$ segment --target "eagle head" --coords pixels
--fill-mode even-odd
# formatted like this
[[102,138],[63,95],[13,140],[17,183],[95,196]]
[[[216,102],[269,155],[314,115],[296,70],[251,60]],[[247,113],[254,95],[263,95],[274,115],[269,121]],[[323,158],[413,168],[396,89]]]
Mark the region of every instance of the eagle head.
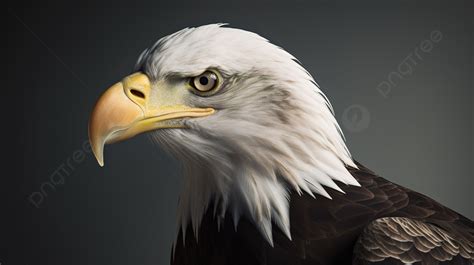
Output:
[[92,148],[99,164],[103,165],[103,145],[123,140],[148,131],[154,140],[183,164],[184,185],[178,205],[178,228],[184,236],[188,225],[192,226],[196,239],[201,220],[209,205],[213,205],[216,218],[232,218],[236,227],[240,218],[244,217],[253,222],[267,240],[272,245],[272,223],[276,225],[290,238],[289,203],[289,194],[305,192],[313,196],[317,194],[330,199],[327,187],[343,192],[334,181],[349,185],[359,185],[347,170],[346,166],[356,167],[345,144],[342,133],[334,117],[331,105],[311,76],[291,54],[254,33],[217,24],[213,24],[192,28],[187,28],[158,40],[151,48],[145,50],[140,56],[133,73],[111,87],[100,97],[92,113],[89,125],[89,135]]

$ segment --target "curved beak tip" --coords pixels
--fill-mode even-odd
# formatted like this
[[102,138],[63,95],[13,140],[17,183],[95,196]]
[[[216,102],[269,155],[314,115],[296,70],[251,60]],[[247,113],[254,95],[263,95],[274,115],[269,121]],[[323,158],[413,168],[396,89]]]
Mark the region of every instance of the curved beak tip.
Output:
[[99,165],[102,167],[104,166],[104,157],[103,153],[104,145],[103,143],[99,144],[93,140],[91,138],[89,141],[92,148],[92,151]]
[[101,156],[96,156],[97,161],[100,167],[104,167],[104,164],[103,155]]

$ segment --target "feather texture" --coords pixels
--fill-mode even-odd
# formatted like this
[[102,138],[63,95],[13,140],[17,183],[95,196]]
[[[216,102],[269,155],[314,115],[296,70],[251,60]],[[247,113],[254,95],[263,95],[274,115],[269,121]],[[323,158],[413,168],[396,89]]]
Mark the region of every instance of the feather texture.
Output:
[[412,260],[414,264],[430,265],[443,264],[472,264],[474,260],[474,223],[470,220],[423,195],[392,183],[376,175],[358,163],[359,169],[350,169],[351,174],[356,178],[362,187],[348,186],[338,182],[345,194],[332,190],[327,190],[332,200],[315,194],[316,199],[306,194],[299,195],[291,191],[290,216],[292,240],[288,239],[278,228],[273,228],[273,247],[263,238],[250,220],[243,218],[235,231],[228,215],[223,219],[220,231],[215,229],[215,218],[205,213],[200,230],[201,237],[198,243],[191,234],[187,233],[185,246],[179,241],[171,264],[176,265],[192,264],[225,265],[247,264],[256,265],[270,264],[274,265],[343,264],[409,264]]
[[327,189],[341,190],[334,181],[350,185],[359,185],[346,169],[346,165],[356,167],[345,144],[341,131],[334,117],[331,105],[312,77],[291,54],[254,33],[216,24],[194,28],[187,28],[161,39],[152,47],[140,56],[136,69],[145,72],[156,83],[179,78],[196,76],[208,69],[217,69],[224,79],[224,85],[218,93],[208,97],[201,97],[191,94],[185,96],[185,105],[218,109],[216,113],[205,118],[191,119],[185,122],[189,129],[158,130],[153,135],[154,140],[183,162],[185,183],[180,197],[178,209],[178,229],[185,235],[188,222],[192,225],[194,234],[197,239],[202,216],[212,201],[219,201],[216,214],[222,217],[230,211],[236,226],[243,215],[253,222],[268,241],[272,242],[272,224],[276,224],[291,239],[288,204],[289,197],[288,188],[314,196],[318,194],[330,199]]
[[162,84],[183,84],[184,80],[210,70],[217,71],[222,78],[222,88],[211,96],[200,96],[185,90],[179,92],[183,104],[194,107],[211,107],[218,111],[210,116],[185,120],[186,129],[165,129],[154,132],[151,138],[183,162],[184,186],[179,200],[177,237],[173,250],[172,264],[296,264],[367,264],[380,262],[437,264],[451,261],[466,264],[473,262],[474,225],[471,221],[424,196],[383,179],[362,166],[355,164],[345,144],[343,134],[335,118],[332,106],[312,77],[292,55],[254,33],[215,24],[194,28],[187,28],[163,38],[141,54],[135,70],[145,72],[155,86]]

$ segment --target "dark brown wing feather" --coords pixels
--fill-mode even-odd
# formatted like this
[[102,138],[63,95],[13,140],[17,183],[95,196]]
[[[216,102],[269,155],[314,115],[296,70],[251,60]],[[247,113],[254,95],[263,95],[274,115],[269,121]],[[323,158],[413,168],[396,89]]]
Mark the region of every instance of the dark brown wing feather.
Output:
[[290,217],[292,240],[288,239],[275,225],[273,230],[274,248],[268,244],[249,220],[241,219],[236,231],[233,225],[231,216],[226,216],[221,222],[221,228],[218,232],[216,218],[211,209],[205,215],[199,230],[199,242],[194,238],[191,228],[187,229],[185,245],[182,240],[182,236],[178,235],[174,258],[171,263],[177,265],[204,264],[208,265],[229,264],[267,264],[271,265],[286,264],[300,265],[305,264],[351,264],[354,247],[358,238],[372,221],[385,217],[404,217],[438,227],[449,234],[458,242],[471,245],[474,240],[474,225],[472,221],[449,209],[429,198],[383,179],[359,164],[359,169],[350,169],[351,174],[360,182],[361,188],[338,183],[346,194],[327,189],[333,200],[319,196],[315,199],[307,195],[292,194],[290,204]]

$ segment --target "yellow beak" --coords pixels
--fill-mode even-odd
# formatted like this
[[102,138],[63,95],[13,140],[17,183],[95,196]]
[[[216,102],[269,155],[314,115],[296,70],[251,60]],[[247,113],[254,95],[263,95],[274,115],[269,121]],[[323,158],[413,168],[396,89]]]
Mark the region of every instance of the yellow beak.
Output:
[[[89,123],[89,138],[92,150],[100,166],[104,166],[103,150],[105,144],[113,143],[127,139],[141,133],[162,128],[184,128],[181,122],[176,122],[176,119],[188,117],[201,117],[211,115],[215,110],[211,108],[193,108],[181,104],[165,103],[159,100],[150,100],[151,85],[149,79],[145,74],[138,72],[126,77],[120,82],[111,87],[100,97],[93,110]],[[158,90],[162,93],[169,93],[170,89],[163,88]],[[161,98],[174,98],[166,95]]]

